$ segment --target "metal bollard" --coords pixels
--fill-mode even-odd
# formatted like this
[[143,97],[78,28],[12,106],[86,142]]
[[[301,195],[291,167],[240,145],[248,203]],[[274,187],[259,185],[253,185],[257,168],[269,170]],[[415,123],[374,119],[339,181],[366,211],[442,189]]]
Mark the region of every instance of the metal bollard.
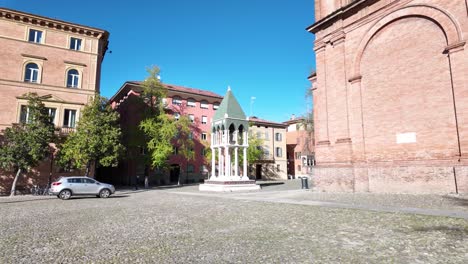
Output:
[[301,177],[301,181],[302,189],[309,189],[308,182],[308,177]]

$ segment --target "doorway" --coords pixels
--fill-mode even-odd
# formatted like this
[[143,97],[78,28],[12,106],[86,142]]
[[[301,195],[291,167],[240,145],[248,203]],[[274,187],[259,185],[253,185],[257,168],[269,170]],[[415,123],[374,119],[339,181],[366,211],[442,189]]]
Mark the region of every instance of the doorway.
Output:
[[180,166],[177,164],[172,164],[170,167],[170,182],[173,183],[177,183],[179,179],[180,171]]
[[260,164],[256,164],[256,180],[261,180],[262,178],[262,165]]

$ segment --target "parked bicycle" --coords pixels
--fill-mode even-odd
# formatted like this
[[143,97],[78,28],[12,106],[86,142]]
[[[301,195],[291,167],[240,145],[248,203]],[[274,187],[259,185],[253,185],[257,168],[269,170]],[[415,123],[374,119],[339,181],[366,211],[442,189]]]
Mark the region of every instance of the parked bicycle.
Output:
[[41,195],[49,195],[49,190],[48,186],[43,187],[37,186],[39,185],[34,185],[31,189],[31,194],[36,196]]

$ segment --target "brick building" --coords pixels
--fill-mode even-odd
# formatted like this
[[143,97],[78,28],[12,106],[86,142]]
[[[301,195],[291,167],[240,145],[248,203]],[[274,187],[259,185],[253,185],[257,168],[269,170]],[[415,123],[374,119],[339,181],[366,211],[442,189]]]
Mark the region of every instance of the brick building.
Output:
[[253,164],[249,164],[251,169],[248,174],[254,177],[258,180],[286,180],[287,178],[286,131],[287,125],[285,124],[266,120],[255,117],[249,117],[250,126],[249,131],[250,136],[254,136],[263,140],[263,157]]
[[468,33],[468,4],[461,0],[357,0],[339,1],[315,0],[315,12],[316,22],[306,29],[317,36],[314,45],[316,55],[317,74],[309,77],[313,86],[315,121],[316,159],[315,175],[313,181],[317,188],[323,190],[367,192],[450,193],[468,193],[468,51],[466,47],[466,37]]
[[[194,148],[195,156],[195,161],[187,161],[179,155],[177,155],[177,148],[174,149],[174,154],[168,160],[170,167],[169,171],[165,170],[155,170],[148,172],[150,183],[158,185],[173,184],[179,182],[183,183],[198,182],[203,181],[208,175],[209,169],[207,166],[211,161],[205,161],[205,151],[209,145],[211,124],[210,124],[215,112],[224,97],[209,91],[202,90],[179,86],[175,85],[165,84],[167,91],[167,98],[163,99],[167,113],[176,118],[182,115],[186,115],[193,121],[192,132],[192,136],[195,144]],[[126,159],[120,162],[117,169],[108,168],[109,172],[97,173],[101,180],[121,185],[127,185],[134,184],[138,175],[139,183],[143,181],[145,173],[145,164],[142,159],[145,147],[142,141],[139,146],[132,141],[142,118],[142,114],[146,105],[139,97],[142,90],[141,82],[126,82],[110,100],[114,109],[120,113],[120,120],[123,133],[123,143],[127,149]]]
[[[0,105],[0,131],[10,126],[14,123],[26,122],[28,113],[26,106],[27,102],[24,95],[31,92],[39,94],[47,108],[59,133],[65,135],[74,128],[80,116],[80,111],[99,90],[101,66],[108,44],[109,33],[104,30],[49,18],[4,8],[0,8],[0,58],[2,62],[0,66],[0,88],[2,97]],[[36,169],[27,177],[19,179],[18,186],[19,191],[33,184],[46,185],[50,175],[54,178],[63,174],[61,168],[55,167],[49,159]],[[13,176],[5,172],[0,172],[0,194],[10,188]]]
[[287,174],[294,178],[311,175],[315,160],[313,130],[306,127],[308,122],[305,122],[304,118],[299,118],[293,117],[289,120],[283,123],[287,125],[286,132],[287,162],[288,165]]

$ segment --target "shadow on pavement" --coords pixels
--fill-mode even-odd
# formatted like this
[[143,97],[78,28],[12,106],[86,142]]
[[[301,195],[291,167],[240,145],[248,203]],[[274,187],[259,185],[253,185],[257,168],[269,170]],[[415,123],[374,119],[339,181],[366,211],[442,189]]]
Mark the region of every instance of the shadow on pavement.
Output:
[[442,196],[446,199],[450,200],[456,204],[457,205],[461,206],[468,207],[468,198],[459,197],[453,196]]

